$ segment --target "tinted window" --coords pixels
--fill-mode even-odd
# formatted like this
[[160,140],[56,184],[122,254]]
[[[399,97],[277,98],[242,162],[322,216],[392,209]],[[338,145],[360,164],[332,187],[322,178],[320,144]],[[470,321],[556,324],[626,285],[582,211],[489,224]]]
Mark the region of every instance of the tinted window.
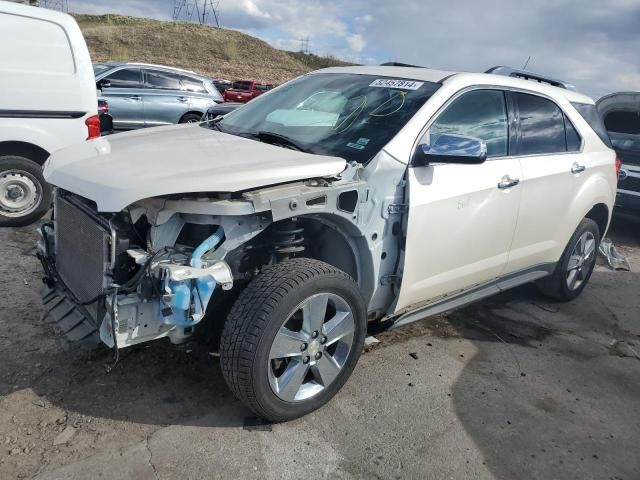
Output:
[[604,122],[607,132],[613,132],[629,134],[640,134],[640,112],[626,111],[613,111],[605,115]]
[[111,88],[140,88],[141,82],[141,71],[138,69],[124,69],[116,71],[105,78],[111,82]]
[[233,83],[232,88],[238,90],[242,90],[249,91],[251,88],[251,82],[247,81],[239,81]]
[[566,141],[566,148],[568,152],[574,152],[580,150],[581,143],[581,139],[577,131],[569,119],[565,116],[564,121],[565,119]]
[[182,81],[182,90],[198,93],[208,93],[205,87],[201,81],[188,77],[183,76],[181,81]]
[[271,85],[255,84],[254,87],[256,90],[265,91],[271,90],[274,87]]
[[180,76],[169,72],[146,70],[145,73],[145,88],[159,89],[178,90],[180,89]]
[[612,148],[611,142],[601,117],[595,105],[578,103],[571,103],[599,137],[608,147]]
[[465,94],[448,106],[432,125],[429,132],[430,136],[429,141],[431,145],[441,133],[450,133],[474,137],[484,140],[487,145],[487,155],[491,157],[508,155],[508,126],[505,97],[503,91],[493,90],[477,90]]
[[538,96],[521,93],[514,93],[517,102],[520,122],[520,136],[518,144],[518,155],[542,154],[562,152],[566,152],[566,140],[563,113],[557,105],[549,100]]

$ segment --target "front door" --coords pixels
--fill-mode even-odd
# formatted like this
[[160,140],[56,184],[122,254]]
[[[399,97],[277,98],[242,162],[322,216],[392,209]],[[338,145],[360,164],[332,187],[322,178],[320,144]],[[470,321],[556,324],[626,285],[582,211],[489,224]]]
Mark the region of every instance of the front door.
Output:
[[123,68],[108,75],[102,79],[108,81],[108,86],[102,86],[100,97],[107,100],[110,114],[113,118],[114,129],[126,129],[139,128],[144,126],[144,108],[141,94],[142,82],[142,73],[140,69],[136,68]]
[[502,90],[483,89],[469,91],[454,99],[437,118],[419,143],[431,143],[443,132],[480,138],[487,143],[488,160],[480,165],[437,164],[408,168],[408,188],[409,210],[401,289],[395,311],[423,303],[488,281],[500,276],[505,269],[518,217],[521,169],[518,159],[509,157],[510,140],[506,96]]

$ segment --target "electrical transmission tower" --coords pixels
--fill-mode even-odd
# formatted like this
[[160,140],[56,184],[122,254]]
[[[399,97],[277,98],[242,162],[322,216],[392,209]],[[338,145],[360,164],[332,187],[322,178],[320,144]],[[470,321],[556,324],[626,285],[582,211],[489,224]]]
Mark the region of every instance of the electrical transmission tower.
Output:
[[310,37],[307,37],[299,39],[300,43],[300,52],[302,53],[309,54],[310,52],[309,46],[310,42]]
[[182,21],[193,22],[195,14],[195,22],[203,25],[210,24],[212,19],[214,25],[220,27],[220,21],[219,8],[220,0],[174,0],[173,11],[172,17],[173,21]]
[[67,0],[39,0],[38,5],[42,7],[49,9],[56,10],[64,12],[68,12],[68,4]]

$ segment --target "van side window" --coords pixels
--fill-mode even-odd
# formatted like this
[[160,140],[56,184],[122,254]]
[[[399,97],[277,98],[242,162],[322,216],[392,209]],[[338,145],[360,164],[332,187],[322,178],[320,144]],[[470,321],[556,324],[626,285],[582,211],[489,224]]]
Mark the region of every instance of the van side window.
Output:
[[121,69],[106,77],[106,79],[110,81],[110,88],[124,88],[133,89],[141,87],[141,70],[137,69]]
[[508,155],[508,126],[506,104],[504,92],[497,90],[475,90],[464,94],[450,104],[431,126],[429,143],[432,144],[439,135],[445,133],[463,135],[478,138],[485,141],[487,148],[487,157],[498,157]]
[[180,77],[179,75],[168,72],[149,70],[145,70],[145,88],[152,89],[180,90]]
[[517,155],[528,155],[558,153],[567,151],[567,140],[565,130],[563,113],[555,103],[543,97],[518,92],[513,94],[518,107],[520,126],[520,136],[517,149]]

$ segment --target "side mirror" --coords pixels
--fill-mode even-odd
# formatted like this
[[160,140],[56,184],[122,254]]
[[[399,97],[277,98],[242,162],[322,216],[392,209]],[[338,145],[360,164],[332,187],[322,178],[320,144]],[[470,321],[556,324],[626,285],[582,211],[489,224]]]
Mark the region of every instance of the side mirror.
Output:
[[432,144],[433,145],[423,144],[418,145],[412,163],[415,166],[425,166],[431,163],[470,164],[481,164],[486,160],[487,154],[487,149],[486,144],[483,140],[473,137],[454,134],[440,134]]
[[97,83],[98,89],[107,88],[111,87],[111,83],[110,80],[106,79],[102,79]]

